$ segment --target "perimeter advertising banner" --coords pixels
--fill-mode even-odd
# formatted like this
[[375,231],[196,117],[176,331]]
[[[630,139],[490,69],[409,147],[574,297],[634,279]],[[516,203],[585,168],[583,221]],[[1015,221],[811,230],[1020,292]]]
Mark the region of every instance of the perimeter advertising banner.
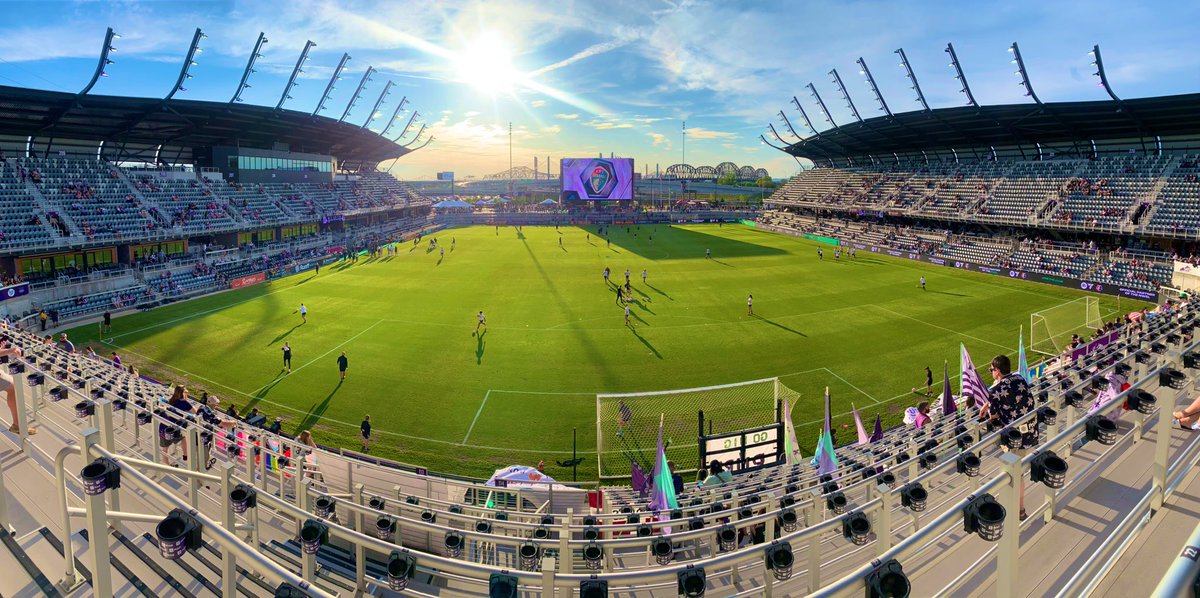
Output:
[[28,283],[23,283],[1,288],[0,289],[0,301],[3,301],[23,296],[28,295],[30,288]]
[[1023,280],[1031,281],[1149,302],[1157,302],[1158,292],[1129,288],[1118,285],[1098,283],[1060,276],[1052,276],[1012,269],[979,264],[971,262],[937,257],[885,247],[842,240],[841,245],[845,247],[852,247],[858,250],[871,252],[949,267]]
[[585,158],[571,159],[561,160],[561,180],[562,190],[561,197],[563,201],[590,201],[633,200],[633,160],[626,158]]
[[231,280],[230,285],[232,289],[236,289],[265,282],[266,278],[265,273],[261,272],[255,274],[238,278]]

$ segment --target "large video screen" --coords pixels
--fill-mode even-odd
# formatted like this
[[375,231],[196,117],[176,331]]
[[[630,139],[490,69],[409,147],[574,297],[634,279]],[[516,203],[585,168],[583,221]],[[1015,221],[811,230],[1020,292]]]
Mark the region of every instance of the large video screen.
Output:
[[561,160],[562,199],[566,201],[633,200],[633,160],[626,158],[617,159],[593,158],[577,158]]

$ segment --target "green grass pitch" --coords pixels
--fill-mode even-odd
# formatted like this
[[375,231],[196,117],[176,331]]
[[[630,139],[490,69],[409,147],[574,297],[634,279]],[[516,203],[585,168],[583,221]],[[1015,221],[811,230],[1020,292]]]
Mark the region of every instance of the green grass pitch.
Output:
[[[695,387],[777,376],[800,397],[792,410],[803,445],[815,444],[824,388],[830,387],[839,429],[854,403],[869,427],[877,412],[893,424],[902,409],[920,400],[910,389],[923,383],[923,367],[931,366],[939,383],[943,359],[957,375],[958,342],[964,342],[979,366],[999,352],[1015,354],[1019,326],[1029,327],[1029,314],[1077,298],[1078,292],[868,254],[834,260],[831,246],[818,261],[815,243],[742,225],[661,226],[611,232],[611,248],[592,229],[543,227],[450,229],[435,234],[446,250],[444,259],[427,244],[399,244],[399,255],[339,264],[264,284],[115,319],[111,337],[99,345],[94,324],[70,332],[105,355],[114,350],[158,379],[185,382],[241,407],[256,406],[270,416],[283,415],[287,432],[312,429],[319,443],[359,449],[358,422],[370,413],[376,434],[372,453],[441,471],[487,477],[497,467],[546,461],[550,475],[569,480],[571,475],[552,463],[570,456],[572,428],[578,428],[582,480],[595,479],[596,392],[634,392]],[[605,265],[622,284],[627,267],[634,285],[633,326],[628,328],[613,289],[601,279]],[[284,376],[280,347],[285,340],[293,346],[293,373]],[[336,357],[345,350],[351,363],[345,382],[339,384]],[[1101,314],[1135,307],[1102,298]],[[486,312],[487,332],[474,337],[476,311]],[[295,311],[301,302],[309,308],[307,325]],[[747,315],[746,298],[754,294],[754,316]],[[852,427],[839,435],[843,441],[853,439]],[[923,274],[929,290],[918,288]]]

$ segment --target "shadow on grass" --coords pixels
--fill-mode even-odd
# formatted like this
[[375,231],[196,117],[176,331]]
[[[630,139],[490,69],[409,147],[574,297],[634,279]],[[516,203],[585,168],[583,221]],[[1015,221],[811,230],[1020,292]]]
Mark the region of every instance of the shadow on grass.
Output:
[[287,331],[279,335],[265,346],[271,346],[287,337],[303,324],[297,324]]
[[928,290],[928,292],[933,293],[951,296],[962,297],[966,297],[970,296],[970,295],[945,291],[932,290]]
[[477,335],[477,345],[475,353],[477,361],[477,365],[481,365],[482,360],[485,350],[485,346],[484,337],[487,333],[487,329],[483,329],[485,330]]
[[[639,341],[652,352],[654,356],[661,360],[664,359],[661,353],[647,340],[639,334],[635,328],[631,327],[629,329],[636,339]],[[639,317],[638,321],[642,321]]]
[[673,298],[668,294],[654,286],[646,282],[646,286],[655,292],[665,297],[669,300],[673,301]]
[[805,333],[799,331],[783,325],[769,319],[763,317],[754,313],[752,317],[763,322],[771,325],[786,331],[803,337],[808,337]]
[[270,383],[255,392],[254,396],[249,400],[244,409],[247,412],[254,407],[266,397],[273,389],[277,385],[286,378],[286,372],[280,371]]
[[306,430],[310,430],[322,417],[324,413],[327,409],[333,398],[343,385],[344,381],[339,381],[338,383],[325,399],[318,405],[313,406],[301,421],[296,429],[296,433]]

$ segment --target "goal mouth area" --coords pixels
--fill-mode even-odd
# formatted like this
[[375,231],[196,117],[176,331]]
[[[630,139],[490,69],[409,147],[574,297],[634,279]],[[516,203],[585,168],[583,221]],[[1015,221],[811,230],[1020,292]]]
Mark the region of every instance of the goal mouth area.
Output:
[[699,411],[704,413],[705,425],[719,431],[730,431],[767,426],[778,422],[777,405],[782,387],[777,377],[695,388],[626,393],[596,394],[597,471],[601,480],[628,480],[635,462],[649,473],[656,455],[660,421],[662,425],[662,438],[668,459],[674,462],[678,474],[699,470]]
[[1070,343],[1073,336],[1077,334],[1086,337],[1103,325],[1100,309],[1100,301],[1098,297],[1086,296],[1046,309],[1031,313],[1030,318],[1030,332],[1029,351],[1045,355],[1056,355],[1062,352]]

